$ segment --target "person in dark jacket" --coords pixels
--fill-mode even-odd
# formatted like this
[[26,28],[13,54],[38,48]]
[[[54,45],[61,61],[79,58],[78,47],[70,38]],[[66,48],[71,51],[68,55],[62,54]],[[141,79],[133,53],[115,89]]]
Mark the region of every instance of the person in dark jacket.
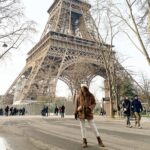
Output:
[[132,127],[131,124],[130,120],[131,114],[131,103],[128,97],[126,96],[123,102],[123,106],[124,114],[127,119],[126,124],[126,126],[131,128]]
[[25,108],[23,106],[22,111],[22,115],[25,115]]
[[59,110],[56,104],[54,112],[55,115],[58,115],[58,110]]
[[13,107],[11,107],[10,110],[10,115],[13,115]]
[[45,114],[48,118],[48,106],[45,106]]
[[63,106],[62,104],[61,111],[61,118],[64,118],[65,108],[64,104]]
[[141,114],[140,114],[143,110],[142,104],[141,104],[140,100],[139,100],[137,95],[135,95],[135,97],[132,103],[132,105],[135,117],[135,128],[137,124],[138,126],[138,128],[142,128],[140,124],[141,116]]
[[9,114],[9,106],[6,106],[5,109],[5,115],[8,116]]
[[0,108],[0,115],[3,116],[3,108]]

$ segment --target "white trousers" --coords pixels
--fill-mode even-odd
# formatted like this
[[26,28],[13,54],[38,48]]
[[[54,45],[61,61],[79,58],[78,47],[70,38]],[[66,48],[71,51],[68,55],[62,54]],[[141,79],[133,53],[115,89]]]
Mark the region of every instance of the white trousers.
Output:
[[[96,137],[100,136],[100,135],[97,128],[95,123],[94,120],[87,120],[90,127],[94,133]],[[85,119],[80,119],[80,125],[82,138],[86,138],[86,132],[85,123]]]

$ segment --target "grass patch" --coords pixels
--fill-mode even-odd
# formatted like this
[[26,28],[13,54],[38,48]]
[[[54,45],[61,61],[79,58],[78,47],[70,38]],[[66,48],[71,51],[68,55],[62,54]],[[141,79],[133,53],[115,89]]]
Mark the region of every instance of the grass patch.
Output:
[[150,118],[150,114],[146,114],[148,115],[142,115],[142,117]]

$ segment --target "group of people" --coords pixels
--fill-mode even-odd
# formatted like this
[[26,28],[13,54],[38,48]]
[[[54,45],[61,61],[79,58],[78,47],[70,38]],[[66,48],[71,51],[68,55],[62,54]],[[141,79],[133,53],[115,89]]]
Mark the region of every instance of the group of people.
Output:
[[[94,95],[90,92],[87,86],[81,86],[81,87],[77,94],[75,98],[75,109],[74,113],[76,121],[78,118],[80,122],[80,124],[81,134],[83,142],[82,147],[85,148],[88,146],[87,143],[86,131],[85,124],[85,120],[86,120],[93,131],[97,139],[99,146],[104,147],[106,146],[103,143],[97,128],[93,118],[93,109],[94,109],[96,104]],[[126,123],[127,127],[132,127],[131,125],[130,118],[132,114],[135,116],[135,126],[139,127],[137,128],[142,128],[140,122],[141,118],[141,114],[140,114],[143,109],[141,102],[136,94],[133,100],[134,101],[130,101],[128,97],[126,96],[123,102],[122,107],[123,105],[124,114],[126,117],[127,118]]]
[[137,126],[138,128],[142,128],[140,123],[141,117],[141,113],[143,110],[143,108],[141,102],[136,94],[133,100],[134,101],[128,100],[130,99],[126,96],[124,100],[122,105],[123,107],[124,114],[127,120],[126,121],[126,126],[131,128],[132,126],[130,120],[131,116],[134,115],[135,119],[135,127]]
[[[63,105],[59,107],[56,105],[54,111],[55,116],[56,115],[60,114],[61,118],[64,118],[65,108],[65,106]],[[43,109],[41,111],[41,115],[44,116],[48,116],[49,111],[47,110],[49,110],[48,106],[46,106],[44,105]]]
[[56,105],[54,111],[55,116],[56,115],[60,114],[61,118],[64,118],[65,108],[65,106],[63,105],[59,107]]
[[0,115],[3,116],[3,115],[8,116],[22,115],[25,115],[25,108],[23,107],[24,108],[19,108],[6,106],[3,110],[3,108],[0,108]]

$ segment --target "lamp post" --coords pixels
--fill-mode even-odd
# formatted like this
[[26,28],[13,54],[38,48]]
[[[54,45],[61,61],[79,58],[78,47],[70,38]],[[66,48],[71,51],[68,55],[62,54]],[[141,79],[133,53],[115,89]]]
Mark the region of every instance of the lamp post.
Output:
[[[3,53],[0,53],[0,59],[10,50],[8,49],[5,51],[5,50],[1,52]],[[0,41],[2,44],[3,42],[2,46],[4,49],[8,47],[8,45],[4,42]]]
[[5,48],[9,46],[4,42],[2,46],[3,47]]

